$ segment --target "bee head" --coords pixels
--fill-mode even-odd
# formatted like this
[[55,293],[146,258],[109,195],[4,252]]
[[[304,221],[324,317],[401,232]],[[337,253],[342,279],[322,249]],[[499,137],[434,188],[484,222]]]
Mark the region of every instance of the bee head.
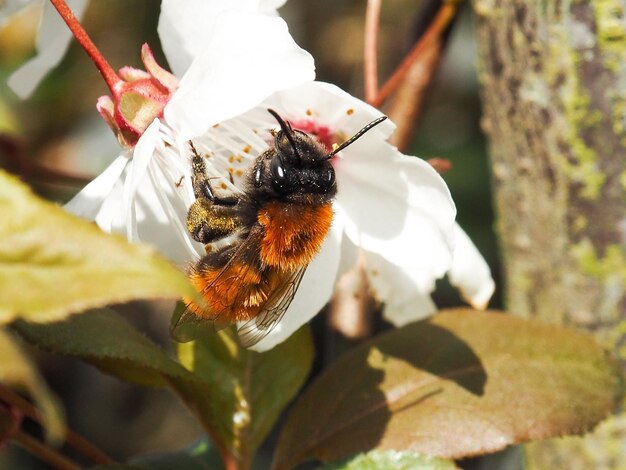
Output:
[[269,175],[272,188],[278,193],[284,196],[292,196],[297,198],[297,194],[322,194],[331,197],[336,193],[335,173],[326,151],[316,140],[304,132],[292,129],[274,110],[268,110],[277,120],[281,128],[274,136],[274,149],[269,155]]
[[312,137],[303,131],[293,129],[289,123],[284,121],[274,110],[268,109],[278,122],[281,128],[274,136],[274,147],[260,156],[254,166],[251,177],[251,183],[258,190],[259,194],[264,193],[270,196],[274,195],[292,202],[309,203],[312,199],[326,201],[333,198],[336,193],[335,172],[330,159],[337,153],[352,143],[370,129],[386,119],[385,115],[371,122],[349,139],[329,153],[325,148]]

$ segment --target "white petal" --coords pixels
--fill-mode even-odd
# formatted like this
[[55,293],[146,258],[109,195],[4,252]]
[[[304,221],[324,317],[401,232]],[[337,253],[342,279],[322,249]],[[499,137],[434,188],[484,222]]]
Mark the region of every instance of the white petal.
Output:
[[285,4],[287,0],[258,0],[258,6],[259,10],[269,13],[274,13],[277,9],[281,7]]
[[[332,84],[316,81],[304,83],[296,87],[276,93],[268,98],[257,112],[261,112],[264,116],[268,116],[266,108],[274,108],[285,118],[293,121],[302,120],[314,120],[316,124],[329,126],[333,131],[341,131],[348,138],[373,120],[383,115],[379,110],[356,98]],[[367,140],[386,140],[393,132],[396,126],[388,119],[369,131],[367,135]]]
[[337,206],[346,219],[346,232],[351,241],[364,250],[368,278],[379,299],[387,304],[386,316],[394,322],[407,322],[410,315],[408,303],[417,300],[412,314],[415,319],[430,313],[433,304],[426,297],[434,288],[435,280],[443,276],[452,263],[452,251],[454,236],[454,220],[456,211],[447,187],[439,175],[425,162],[418,158],[404,156],[384,142],[370,138],[366,135],[344,151],[344,157],[335,163],[338,185]]
[[236,0],[222,1],[200,0],[161,0],[161,12],[158,25],[158,31],[161,41],[162,47],[172,71],[177,77],[182,77],[196,57],[201,54],[212,36],[217,15],[221,12],[232,9],[245,9],[247,4],[251,4],[253,0]]
[[[164,255],[174,262],[185,264],[196,259],[203,248],[191,240],[185,226],[186,217],[189,204],[188,191],[190,178],[187,155],[181,155],[176,147],[170,144],[165,146],[162,133],[168,129],[156,119],[144,133],[135,148],[133,158],[127,170],[121,199],[115,199],[118,206],[117,213],[121,215],[114,220],[111,230],[125,234],[129,240],[152,244]],[[178,181],[186,181],[186,185],[177,186]]]
[[[416,288],[415,277],[419,277],[419,273],[413,274],[407,273],[404,267],[391,263],[380,254],[369,252],[365,254],[367,266],[366,266],[369,284],[376,298],[385,302],[383,306],[383,316],[395,326],[400,327],[406,324],[426,317],[434,313],[437,309],[430,296],[430,288],[425,291]],[[342,261],[346,253],[350,253],[359,249],[346,236],[342,243]]]
[[286,0],[230,0],[226,1],[204,0],[163,0],[161,4],[161,14],[159,18],[158,30],[164,52],[173,73],[181,78],[188,69],[195,58],[202,54],[214,33],[214,28],[219,14],[224,11],[233,10],[264,13],[271,15],[277,15],[276,9],[283,5]]
[[[123,214],[123,218],[126,229],[126,235],[129,241],[136,242],[139,240],[137,232],[137,223],[136,206],[134,203],[135,198],[140,185],[145,183],[145,179],[148,167],[153,158],[159,137],[159,133],[160,121],[156,118],[144,132],[134,148],[132,161],[129,167],[129,171],[125,180],[122,205],[124,209]],[[153,204],[157,201],[149,201]]]
[[[392,122],[386,121],[372,130],[344,151],[335,163],[339,191],[336,204],[336,221],[346,219],[346,240],[342,242],[341,271],[353,266],[357,246],[365,251],[371,284],[381,300],[386,302],[386,315],[395,323],[405,323],[432,313],[435,307],[429,295],[434,287],[435,279],[443,276],[451,264],[455,208],[446,185],[438,174],[425,162],[417,158],[404,156],[385,141],[395,128]],[[380,111],[347,94],[333,85],[317,82],[312,82],[276,93],[239,119],[255,129],[276,128],[274,120],[266,111],[269,106],[298,126],[299,121],[312,120],[317,126],[328,126],[331,132],[339,132],[347,138],[381,115]]]
[[[49,2],[45,2],[41,23],[36,43],[37,55],[19,68],[9,77],[8,83],[15,93],[22,98],[27,98],[47,73],[60,62],[67,50],[72,36],[70,31],[58,13]],[[87,0],[68,0],[67,3],[77,18],[81,19],[87,5]]]
[[103,173],[80,192],[66,207],[69,211],[93,220],[105,231],[123,234],[131,240],[152,244],[164,255],[174,262],[185,265],[198,258],[203,249],[201,245],[191,240],[185,225],[187,211],[192,199],[188,154],[177,146],[167,127],[156,119],[141,137],[132,155],[127,151],[118,157]]
[[41,3],[41,0],[3,0],[0,4],[0,28],[4,26],[14,14],[31,4],[36,4]]
[[97,177],[86,186],[71,200],[65,205],[65,209],[77,216],[93,220],[96,218],[101,209],[105,199],[109,197],[114,187],[121,177],[130,159],[129,151],[124,151]]
[[336,219],[320,252],[308,267],[297,292],[292,302],[283,318],[279,323],[267,336],[250,349],[262,352],[272,348],[286,339],[319,312],[330,299],[333,293],[336,280],[340,256],[342,231]]
[[165,120],[178,132],[180,139],[189,139],[200,135],[214,124],[236,116],[250,109],[274,92],[314,79],[313,59],[308,53],[297,46],[289,34],[285,23],[281,18],[260,14],[226,11],[218,16],[213,35],[200,56],[198,56],[180,82],[180,86],[165,109]]
[[454,249],[452,266],[448,274],[451,284],[458,287],[461,291],[463,298],[476,309],[485,309],[495,290],[495,284],[488,265],[476,247],[464,231],[456,223],[455,228],[455,249]]
[[383,317],[396,327],[401,327],[407,324],[427,317],[435,313],[437,309],[429,294],[422,294],[413,290],[414,295],[400,302],[394,299],[384,305],[383,313]]
[[[356,267],[359,260],[361,249],[353,243],[347,235],[344,230],[342,235],[341,244],[341,249],[340,262],[339,262],[337,278],[339,279],[345,274]],[[345,223],[343,219],[344,216],[340,209],[335,209],[335,220],[337,224],[343,227]]]

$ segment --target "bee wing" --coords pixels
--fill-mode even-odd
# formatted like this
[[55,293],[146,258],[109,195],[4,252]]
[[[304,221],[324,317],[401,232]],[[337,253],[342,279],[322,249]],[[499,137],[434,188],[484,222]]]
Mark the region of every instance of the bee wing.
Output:
[[[203,293],[216,288],[224,299],[234,299],[230,302],[225,302],[222,306],[224,310],[230,309],[244,301],[249,294],[249,286],[246,280],[249,275],[260,270],[260,262],[258,254],[259,242],[262,232],[260,227],[253,227],[247,237],[234,248],[230,258],[211,282],[204,287]],[[208,318],[197,315],[192,308],[187,307],[182,302],[177,306],[170,323],[170,334],[177,342],[188,342],[194,340],[203,332],[214,333],[232,324],[225,318],[216,317]]]
[[173,339],[178,342],[183,343],[195,340],[204,333],[213,334],[228,326],[228,323],[221,323],[217,321],[200,317],[196,314],[182,302],[178,302],[170,323],[170,333]]
[[297,291],[308,265],[306,265],[288,274],[285,278],[269,297],[262,312],[254,318],[244,322],[238,326],[238,335],[241,346],[248,348],[256,344],[269,334],[283,317],[292,301]]

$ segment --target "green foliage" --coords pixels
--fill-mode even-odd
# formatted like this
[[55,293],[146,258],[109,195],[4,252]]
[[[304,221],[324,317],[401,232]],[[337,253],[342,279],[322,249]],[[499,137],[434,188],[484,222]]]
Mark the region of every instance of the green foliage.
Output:
[[228,329],[179,346],[179,355],[182,362],[208,385],[209,395],[201,389],[195,392],[194,401],[200,405],[205,419],[210,419],[209,425],[212,437],[222,452],[240,463],[246,469],[258,447],[271,429],[282,410],[295,395],[308,375],[312,362],[314,353],[309,331],[305,326],[287,340],[269,351],[262,353],[247,350],[239,346],[232,330]]
[[459,468],[454,463],[450,461],[409,452],[399,452],[398,451],[373,451],[366,454],[360,454],[341,463],[325,465],[321,470],[385,470],[389,469],[400,470],[451,470]]
[[179,354],[184,367],[170,357],[157,345],[137,331],[123,318],[111,311],[94,311],[81,315],[73,316],[61,322],[36,324],[19,321],[14,324],[15,329],[29,342],[50,351],[79,358],[121,379],[144,385],[169,386],[177,393],[205,427],[225,460],[250,462],[257,448],[270,431],[281,411],[295,395],[308,375],[313,357],[313,349],[308,329],[302,329],[280,345],[265,353],[259,353],[240,348],[231,330],[225,330],[179,346]]
[[0,283],[0,323],[6,323],[18,318],[39,322],[60,320],[73,313],[108,304],[144,298],[178,298],[182,296],[196,296],[195,292],[183,274],[157,255],[148,247],[129,243],[120,237],[103,233],[93,224],[72,216],[56,205],[34,196],[27,187],[14,178],[0,171]]
[[27,392],[34,400],[43,417],[42,422],[50,442],[58,444],[63,441],[65,433],[65,425],[63,413],[56,399],[50,391],[29,358],[21,349],[10,332],[0,328],[0,376],[0,383]]
[[323,373],[305,392],[295,404],[282,431],[275,457],[275,469],[288,469],[305,460],[315,458],[324,462],[333,461],[367,450],[410,450],[448,459],[493,452],[513,443],[562,435],[583,433],[607,416],[616,402],[620,387],[616,366],[590,337],[574,331],[506,315],[465,310],[450,310],[429,319],[394,330],[350,351]]
[[19,321],[14,324],[15,329],[29,342],[51,352],[76,357],[86,361],[106,372],[127,381],[144,385],[161,386],[168,385],[173,378],[188,381],[197,381],[191,373],[170,357],[157,345],[136,330],[122,317],[111,311],[91,311],[83,315],[73,316],[63,321],[44,324],[36,324]]

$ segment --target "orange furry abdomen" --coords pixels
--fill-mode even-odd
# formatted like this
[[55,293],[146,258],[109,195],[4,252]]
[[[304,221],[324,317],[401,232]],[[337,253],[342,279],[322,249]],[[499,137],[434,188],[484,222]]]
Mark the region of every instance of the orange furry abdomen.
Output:
[[320,250],[332,223],[333,217],[333,212],[331,203],[319,205],[299,205],[274,201],[267,204],[258,211],[258,222],[263,226],[265,234],[261,242],[260,255],[261,261],[264,265],[284,270],[292,271],[309,263]]
[[264,232],[259,233],[258,248],[252,258],[236,260],[227,266],[221,265],[208,268],[204,266],[192,269],[189,276],[191,282],[204,298],[206,306],[202,308],[189,299],[185,299],[188,308],[198,317],[229,323],[248,320],[257,316],[263,309],[268,298],[288,280],[294,271],[308,264],[320,250],[332,223],[333,213],[331,204],[317,205],[297,205],[278,202],[270,202],[258,211],[257,219]]
[[225,268],[221,266],[210,269],[199,270],[191,273],[190,278],[191,282],[202,294],[207,306],[203,309],[191,301],[187,306],[199,317],[231,323],[248,320],[259,314],[272,292],[281,284],[282,277],[278,269],[266,268],[261,271],[251,263],[244,265],[235,263]]

